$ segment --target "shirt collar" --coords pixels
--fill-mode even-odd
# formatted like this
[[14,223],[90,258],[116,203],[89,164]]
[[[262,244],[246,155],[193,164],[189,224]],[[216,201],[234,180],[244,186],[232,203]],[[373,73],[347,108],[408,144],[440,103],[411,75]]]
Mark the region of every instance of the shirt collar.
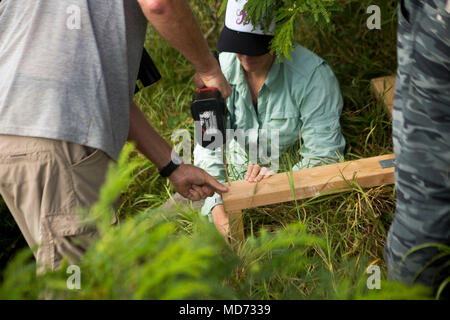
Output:
[[276,82],[279,78],[280,71],[282,66],[282,62],[277,61],[277,58],[275,58],[264,84],[265,85],[270,89],[270,86]]
[[232,85],[238,85],[244,83],[246,83],[245,75],[239,61],[236,56],[233,58],[232,63],[228,69],[224,71],[224,74],[228,80],[231,86]]

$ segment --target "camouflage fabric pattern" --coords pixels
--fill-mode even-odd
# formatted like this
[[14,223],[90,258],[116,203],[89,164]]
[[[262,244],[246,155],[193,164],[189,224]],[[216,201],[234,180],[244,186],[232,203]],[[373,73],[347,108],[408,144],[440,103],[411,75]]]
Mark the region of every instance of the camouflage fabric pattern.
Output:
[[389,231],[385,251],[389,279],[410,283],[419,282],[437,289],[444,279],[450,275],[449,267],[450,263],[448,255],[443,257],[428,265],[432,258],[438,258],[439,250],[435,247],[419,250],[405,257],[409,250],[427,243],[436,243],[450,245],[450,0],[406,0],[400,2],[398,12],[399,19],[398,32],[398,67],[393,116],[393,134],[394,150],[397,161],[395,172],[397,199],[395,216]]

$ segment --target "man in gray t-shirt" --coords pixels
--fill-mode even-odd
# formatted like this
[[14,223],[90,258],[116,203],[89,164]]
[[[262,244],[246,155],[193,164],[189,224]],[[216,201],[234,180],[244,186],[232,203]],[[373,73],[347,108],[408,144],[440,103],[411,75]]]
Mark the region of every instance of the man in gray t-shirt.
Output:
[[[202,170],[188,164],[174,165],[171,159],[172,148],[153,130],[139,109],[132,101],[148,20],[165,39],[191,62],[207,86],[219,88],[225,98],[231,94],[231,88],[225,79],[216,60],[211,54],[188,4],[183,0],[73,0],[69,2],[57,0],[2,0],[0,4],[0,191],[30,246],[42,244],[36,254],[38,262],[56,269],[62,256],[67,256],[75,250],[67,246],[67,238],[84,235],[89,238],[88,232],[79,225],[74,211],[75,207],[92,205],[97,198],[109,160],[116,160],[127,139],[135,142],[139,150],[159,168],[163,176],[167,176],[179,193],[192,200],[199,200],[218,192],[227,192],[226,188]],[[83,250],[74,255],[80,258]]]

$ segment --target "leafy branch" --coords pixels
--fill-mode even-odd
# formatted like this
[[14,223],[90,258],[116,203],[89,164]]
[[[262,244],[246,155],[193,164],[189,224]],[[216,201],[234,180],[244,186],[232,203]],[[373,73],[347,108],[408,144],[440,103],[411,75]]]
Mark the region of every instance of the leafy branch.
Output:
[[[278,58],[285,57],[291,58],[291,52],[294,46],[295,32],[299,28],[302,18],[306,18],[316,24],[331,23],[331,12],[343,7],[337,0],[249,0],[246,4],[244,8],[247,12],[247,16],[245,22],[251,21],[255,24],[260,25],[264,31],[268,31],[273,21],[277,24],[274,31],[274,38],[271,44],[271,50]],[[225,0],[219,13],[223,12],[227,1]],[[227,0],[231,1],[237,0]]]

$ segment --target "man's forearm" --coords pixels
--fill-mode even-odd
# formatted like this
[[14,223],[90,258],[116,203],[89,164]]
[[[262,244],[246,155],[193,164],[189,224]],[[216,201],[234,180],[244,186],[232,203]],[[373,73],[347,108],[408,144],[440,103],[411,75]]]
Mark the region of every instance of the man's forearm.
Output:
[[158,169],[160,169],[167,165],[170,161],[171,157],[172,148],[154,129],[148,122],[141,111],[134,102],[132,103],[130,109],[130,122],[128,140],[134,142],[140,152],[156,165]]
[[[172,148],[153,128],[147,121],[142,113],[135,103],[132,103],[130,109],[130,123],[128,140],[136,143],[138,150],[142,153],[160,169],[164,168],[171,161],[172,152]],[[193,201],[197,201],[212,196],[215,192],[219,193],[228,192],[227,188],[218,182],[203,170],[189,164],[182,164],[178,168],[169,175],[169,179],[177,192],[183,196]]]
[[147,18],[164,39],[169,42],[172,46],[184,55],[193,65],[198,72],[207,73],[217,67],[214,58],[209,52],[208,46],[203,36],[198,23],[186,0],[137,0]]

